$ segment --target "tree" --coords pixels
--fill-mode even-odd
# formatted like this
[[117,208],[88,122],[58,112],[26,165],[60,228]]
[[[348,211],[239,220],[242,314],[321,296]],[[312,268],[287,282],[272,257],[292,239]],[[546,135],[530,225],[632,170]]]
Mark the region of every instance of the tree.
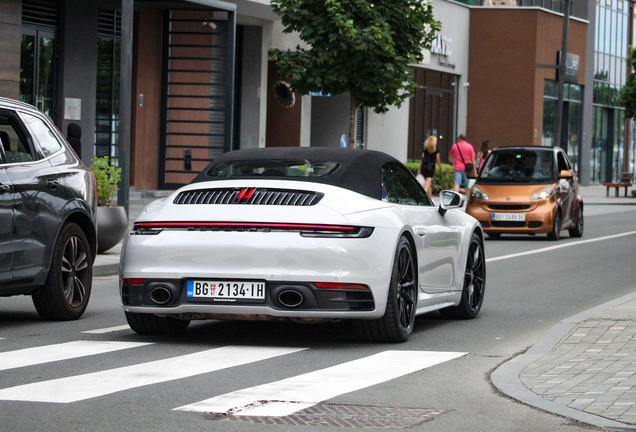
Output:
[[636,64],[636,50],[630,46],[629,49],[629,55],[627,59],[627,65],[630,72],[627,78],[626,83],[621,89],[619,99],[620,105],[625,108],[625,118],[632,118],[636,117],[636,76],[635,72]]
[[354,145],[355,119],[356,109],[362,107],[373,108],[376,113],[386,113],[391,105],[399,106],[412,95],[414,84],[411,64],[420,63],[423,58],[423,50],[428,49],[441,25],[433,19],[431,2],[424,0],[271,0],[271,5],[275,13],[281,17],[285,33],[298,32],[300,39],[307,44],[308,48],[297,46],[295,50],[269,49],[269,59],[276,62],[281,72],[289,78],[291,90],[303,95],[313,92],[336,94],[349,92],[351,101],[349,135],[350,146]]

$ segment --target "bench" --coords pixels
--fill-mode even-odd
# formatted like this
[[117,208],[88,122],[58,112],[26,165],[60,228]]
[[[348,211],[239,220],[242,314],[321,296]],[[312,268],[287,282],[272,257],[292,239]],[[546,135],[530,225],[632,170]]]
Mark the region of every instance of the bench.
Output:
[[628,172],[623,172],[620,182],[615,183],[607,182],[601,184],[606,187],[606,196],[609,196],[609,192],[610,188],[615,188],[615,197],[619,197],[619,188],[624,187],[625,189],[625,197],[627,197],[627,192],[628,187],[632,186],[632,173]]

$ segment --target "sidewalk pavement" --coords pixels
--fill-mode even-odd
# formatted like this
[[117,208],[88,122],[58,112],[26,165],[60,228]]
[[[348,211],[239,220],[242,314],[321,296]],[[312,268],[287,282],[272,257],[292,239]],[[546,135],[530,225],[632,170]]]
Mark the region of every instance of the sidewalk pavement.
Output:
[[[492,373],[491,378],[494,385],[502,392],[522,402],[550,412],[610,430],[636,431],[636,289],[634,293],[576,315],[560,322],[525,353],[505,363]],[[596,185],[579,187],[585,206],[636,206],[636,201],[629,192],[627,197],[614,197],[613,190],[607,198],[605,186]],[[94,276],[117,275],[121,243],[112,249],[97,256],[94,267]],[[159,197],[167,195],[167,191],[145,191],[131,196],[129,222],[133,223],[146,204]]]

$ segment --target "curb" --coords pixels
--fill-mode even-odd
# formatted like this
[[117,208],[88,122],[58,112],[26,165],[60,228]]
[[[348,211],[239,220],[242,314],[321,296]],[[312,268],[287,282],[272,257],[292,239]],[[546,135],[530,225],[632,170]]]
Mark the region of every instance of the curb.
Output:
[[636,299],[636,292],[634,292],[567,318],[561,321],[554,326],[525,353],[510,360],[498,367],[491,375],[492,382],[499,391],[523,403],[551,413],[586,423],[605,429],[615,431],[636,431],[636,427],[564,406],[555,402],[549,401],[534,393],[524,386],[519,379],[519,375],[527,366],[552,350],[553,347],[577,325],[593,316],[615,307]]

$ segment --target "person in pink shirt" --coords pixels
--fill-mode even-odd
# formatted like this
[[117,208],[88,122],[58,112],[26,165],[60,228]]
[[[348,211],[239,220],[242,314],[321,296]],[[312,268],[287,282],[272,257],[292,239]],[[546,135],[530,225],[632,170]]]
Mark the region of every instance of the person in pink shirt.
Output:
[[468,179],[466,171],[466,164],[470,163],[474,168],[476,164],[475,155],[473,146],[465,141],[465,135],[459,135],[457,139],[457,143],[453,145],[449,153],[449,161],[454,167],[455,178],[453,191],[458,192],[461,186],[466,188],[466,196],[470,196],[470,192],[468,189]]

